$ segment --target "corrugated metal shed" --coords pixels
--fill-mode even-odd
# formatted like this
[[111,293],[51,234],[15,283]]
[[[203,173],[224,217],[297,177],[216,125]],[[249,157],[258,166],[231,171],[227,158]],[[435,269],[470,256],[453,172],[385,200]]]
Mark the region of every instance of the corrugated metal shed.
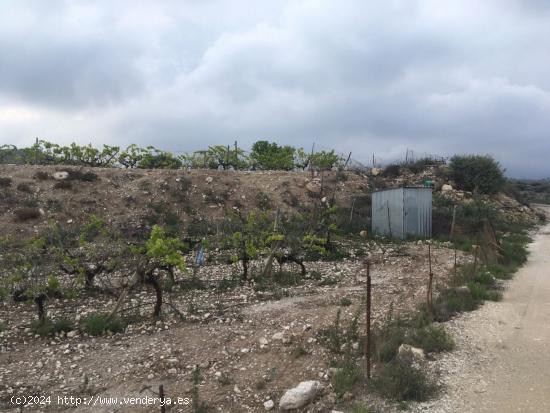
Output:
[[408,236],[430,238],[432,231],[432,192],[431,188],[418,187],[405,187],[379,191],[372,194],[372,231],[377,234],[402,239]]

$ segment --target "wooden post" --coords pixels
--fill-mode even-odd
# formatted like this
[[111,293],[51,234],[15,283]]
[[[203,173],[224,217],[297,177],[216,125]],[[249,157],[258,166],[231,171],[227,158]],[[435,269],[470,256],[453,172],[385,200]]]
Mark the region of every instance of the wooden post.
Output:
[[454,232],[455,226],[456,217],[457,205],[455,204],[453,208],[453,210],[451,226],[449,238],[449,240],[452,240],[454,236]]
[[427,308],[429,315],[429,316],[433,318],[433,276],[431,258],[431,244],[428,244],[428,248],[429,268],[429,280],[427,294]]
[[370,379],[371,375],[371,352],[372,348],[371,344],[371,308],[372,304],[371,299],[371,291],[372,287],[371,283],[370,266],[370,261],[367,261],[367,286],[366,309],[366,335],[365,352],[367,367],[367,379]]
[[356,198],[354,197],[352,201],[352,203],[350,213],[349,224],[351,225],[353,217],[354,207],[354,203],[355,205]]
[[343,169],[345,169],[346,168],[349,161],[351,157],[352,152],[350,150],[350,152],[344,165]]
[[161,401],[160,409],[161,413],[165,413],[166,411],[166,409],[164,401],[165,396],[164,393],[164,389],[162,384],[160,384],[159,387],[159,397]]
[[237,141],[236,139],[234,144],[235,150],[235,162],[234,169],[237,170],[238,160],[238,146]]

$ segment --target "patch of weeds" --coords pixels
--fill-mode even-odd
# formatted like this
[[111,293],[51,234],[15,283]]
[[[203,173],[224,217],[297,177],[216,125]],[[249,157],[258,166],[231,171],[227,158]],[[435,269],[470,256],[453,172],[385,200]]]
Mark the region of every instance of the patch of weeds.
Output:
[[221,372],[221,375],[217,377],[218,382],[223,386],[226,386],[232,383],[232,381],[228,373],[226,372]]
[[344,297],[340,299],[339,304],[341,306],[350,306],[352,303],[351,299],[347,298],[348,297]]
[[18,191],[22,192],[29,193],[29,194],[33,192],[32,189],[29,184],[25,183],[19,183],[16,188]]
[[323,278],[322,274],[318,271],[314,270],[312,270],[308,272],[307,277],[310,279],[319,281],[323,279]]
[[103,334],[108,331],[115,333],[124,331],[125,326],[121,319],[116,317],[110,317],[106,314],[95,313],[87,316],[82,320],[82,327],[85,332],[92,336],[97,336]]
[[348,360],[339,368],[335,372],[332,377],[332,384],[333,390],[338,398],[342,398],[345,393],[350,392],[355,384],[360,380],[361,376],[361,370],[357,364],[353,360]]
[[93,182],[97,180],[98,178],[97,174],[93,173],[94,172],[88,171],[84,172],[79,170],[75,170],[73,171],[69,171],[68,180],[78,181],[85,182]]
[[62,202],[56,199],[48,199],[46,202],[46,209],[52,212],[59,212],[63,210],[63,207]]
[[292,351],[291,354],[294,359],[297,359],[308,354],[307,350],[305,348],[302,344],[299,344],[295,346]]
[[54,189],[63,189],[65,190],[72,189],[72,184],[70,181],[66,180],[62,180],[57,182],[53,185]]
[[327,278],[323,278],[318,284],[320,286],[330,286],[335,285],[338,283],[338,279],[334,277],[325,277]]
[[302,282],[302,278],[300,274],[296,274],[289,272],[283,271],[273,273],[273,282],[282,286],[293,286],[298,285]]
[[339,354],[341,351],[341,347],[343,343],[343,333],[340,325],[341,317],[341,311],[342,310],[338,309],[335,319],[332,325],[329,326],[320,330],[319,330],[318,334],[321,340],[321,343],[325,345],[332,353]]
[[49,175],[47,172],[43,171],[38,171],[34,174],[34,178],[41,181],[44,181],[49,179]]
[[487,264],[484,269],[496,278],[496,279],[505,280],[511,279],[513,277],[514,269],[515,268],[508,268],[502,265],[498,264]]
[[180,282],[181,289],[184,291],[201,290],[207,289],[203,281],[199,278],[195,276],[192,276],[191,278],[185,279]]
[[192,392],[192,409],[193,413],[207,413],[210,409],[206,402],[200,400],[199,389],[199,385],[202,380],[202,378],[198,364],[193,371],[192,378],[193,387]]
[[230,278],[224,278],[218,283],[217,287],[216,287],[218,291],[226,291],[231,290],[235,288],[239,285],[239,281],[237,277],[234,277]]
[[502,297],[502,293],[498,291],[492,290],[487,288],[487,286],[478,282],[468,282],[468,288],[474,300],[481,302],[486,300],[495,301],[499,301]]
[[0,177],[0,188],[7,188],[11,187],[12,183],[12,179],[8,177]]
[[33,208],[25,207],[27,208],[22,208],[15,211],[15,215],[17,219],[17,220],[22,222],[30,220],[39,218],[41,216],[40,212],[38,208]]
[[435,321],[439,321],[442,322],[447,321],[455,315],[461,312],[472,311],[478,308],[481,303],[480,301],[475,299],[468,287],[458,287],[445,290],[438,295],[434,303]]
[[349,409],[348,413],[374,413],[374,410],[370,409],[368,406],[363,403],[356,403]]
[[430,325],[419,329],[415,329],[412,334],[409,344],[423,349],[427,353],[434,353],[453,350],[455,344],[453,339],[449,333],[445,330],[443,326]]
[[1,322],[0,323],[0,333],[7,330],[7,325],[5,323]]
[[54,321],[47,319],[43,322],[41,322],[38,320],[33,321],[30,326],[31,331],[33,334],[37,334],[41,336],[51,336],[57,333],[66,332],[74,330],[74,324],[69,320],[65,319],[61,319]]
[[264,211],[268,210],[272,208],[272,204],[270,199],[268,195],[265,193],[261,191],[257,193],[256,198],[256,203],[259,209],[263,211]]
[[434,380],[429,377],[425,372],[414,366],[410,361],[395,359],[385,365],[380,374],[372,379],[373,388],[386,398],[397,401],[416,401],[420,402],[428,400],[438,392],[438,387]]

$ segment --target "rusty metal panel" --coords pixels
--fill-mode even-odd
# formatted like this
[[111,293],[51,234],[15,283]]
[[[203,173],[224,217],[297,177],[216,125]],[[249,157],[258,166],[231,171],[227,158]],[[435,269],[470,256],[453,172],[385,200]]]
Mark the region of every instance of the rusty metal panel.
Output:
[[404,188],[404,230],[405,236],[409,236],[427,238],[431,237],[432,233],[432,192],[431,188]]
[[372,195],[372,230],[375,234],[397,238],[404,238],[403,215],[403,188],[392,189],[375,192]]

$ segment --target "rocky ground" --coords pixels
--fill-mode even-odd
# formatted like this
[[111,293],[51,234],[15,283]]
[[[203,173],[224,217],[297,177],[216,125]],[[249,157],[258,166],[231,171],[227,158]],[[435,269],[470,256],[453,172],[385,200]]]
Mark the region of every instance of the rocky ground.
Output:
[[[146,317],[129,325],[125,332],[105,337],[88,337],[76,331],[49,339],[33,336],[27,325],[34,315],[32,306],[25,304],[1,303],[0,318],[8,328],[0,334],[0,396],[5,410],[10,408],[9,401],[12,395],[36,395],[98,397],[153,395],[163,383],[166,396],[192,397],[192,372],[196,364],[201,367],[200,399],[221,412],[265,411],[264,402],[272,401],[277,405],[284,391],[305,380],[319,380],[323,386],[322,395],[308,408],[312,411],[326,411],[337,403],[330,386],[329,368],[330,352],[320,343],[318,332],[332,323],[338,309],[342,308],[342,324],[347,323],[355,314],[365,294],[365,269],[362,257],[346,259],[340,262],[318,262],[309,264],[308,269],[318,279],[306,279],[301,285],[281,289],[280,297],[268,297],[250,287],[238,287],[230,292],[199,291],[173,292],[166,300],[180,310],[183,319],[166,305],[163,319],[156,321]],[[373,250],[373,305],[375,322],[385,317],[392,307],[395,312],[411,309],[424,300],[428,275],[427,244],[409,243]],[[55,319],[61,308],[78,319],[88,312],[104,309],[112,304],[107,297],[97,296],[50,304],[50,316]],[[443,286],[453,270],[454,251],[438,244],[433,249],[433,262],[437,283]],[[94,406],[90,411],[134,411],[135,407]],[[147,292],[142,292],[143,298],[133,297],[127,305],[147,300]],[[177,406],[171,411],[191,411],[185,406]],[[342,305],[342,298],[350,299],[351,306]],[[150,305],[141,309],[146,314],[152,310]],[[61,408],[52,404],[43,410]],[[459,252],[459,262],[467,259]],[[41,409],[29,406],[28,411]]]

